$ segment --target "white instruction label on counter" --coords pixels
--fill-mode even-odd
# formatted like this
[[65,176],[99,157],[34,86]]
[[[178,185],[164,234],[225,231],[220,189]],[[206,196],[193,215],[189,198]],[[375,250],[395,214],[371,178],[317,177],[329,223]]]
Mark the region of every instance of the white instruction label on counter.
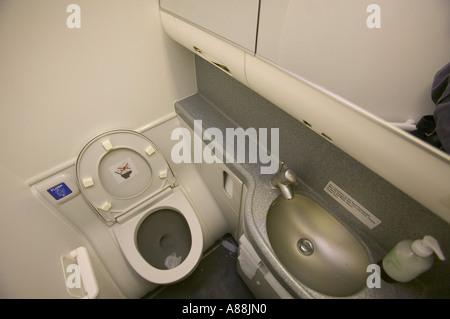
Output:
[[327,185],[324,190],[332,197],[344,207],[364,224],[371,229],[381,223],[381,221],[348,194],[335,184],[330,181]]

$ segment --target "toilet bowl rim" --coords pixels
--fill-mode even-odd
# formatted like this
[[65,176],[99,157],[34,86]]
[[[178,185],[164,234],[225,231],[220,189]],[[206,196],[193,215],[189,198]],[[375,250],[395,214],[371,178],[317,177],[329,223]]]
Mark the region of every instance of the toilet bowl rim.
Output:
[[[149,281],[158,284],[167,284],[176,282],[188,276],[196,267],[199,261],[203,251],[203,233],[198,216],[184,193],[180,189],[175,188],[172,193],[157,203],[126,221],[122,224],[115,224],[113,227],[116,239],[125,257],[134,270],[144,278]],[[171,269],[159,269],[151,265],[142,257],[137,246],[136,239],[137,233],[141,224],[151,214],[164,209],[168,209],[173,210],[181,214],[185,219],[188,225],[191,236],[191,248],[189,253],[180,265]]]

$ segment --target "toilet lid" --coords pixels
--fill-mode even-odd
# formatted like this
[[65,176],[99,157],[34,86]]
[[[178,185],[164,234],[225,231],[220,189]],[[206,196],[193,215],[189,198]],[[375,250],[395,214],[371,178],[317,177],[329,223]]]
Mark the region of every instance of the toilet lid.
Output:
[[116,218],[140,205],[156,194],[173,184],[173,175],[166,160],[151,140],[137,132],[125,130],[118,130],[105,133],[94,138],[83,148],[78,157],[76,165],[76,173],[79,186],[83,195],[96,210],[101,213],[107,213]]

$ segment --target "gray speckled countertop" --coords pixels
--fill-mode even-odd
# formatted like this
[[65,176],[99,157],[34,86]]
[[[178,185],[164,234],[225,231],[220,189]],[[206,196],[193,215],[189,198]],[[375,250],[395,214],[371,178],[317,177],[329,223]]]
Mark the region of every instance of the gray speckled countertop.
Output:
[[[182,120],[193,129],[194,120],[202,120],[203,129],[214,127],[225,132],[225,128],[250,127],[280,127],[280,159],[300,174],[300,180],[296,191],[315,200],[352,233],[366,249],[371,263],[377,263],[399,240],[420,238],[427,233],[437,237],[446,255],[450,256],[450,238],[449,225],[391,185],[344,153],[302,124],[236,81],[197,57],[196,59],[199,92],[175,103],[175,110]],[[226,165],[244,182],[248,190],[244,211],[244,221],[246,235],[264,263],[281,284],[296,298],[335,298],[317,292],[307,287],[293,277],[279,262],[270,245],[266,229],[266,218],[270,205],[280,194],[279,190],[270,188],[271,175],[260,174],[260,163],[230,163]],[[434,264],[434,270],[406,284],[382,282],[381,288],[367,288],[346,298],[450,298],[450,272],[449,261]],[[339,185],[343,185],[383,222],[371,231],[352,216],[339,204],[323,192],[324,185],[331,180],[336,181]]]

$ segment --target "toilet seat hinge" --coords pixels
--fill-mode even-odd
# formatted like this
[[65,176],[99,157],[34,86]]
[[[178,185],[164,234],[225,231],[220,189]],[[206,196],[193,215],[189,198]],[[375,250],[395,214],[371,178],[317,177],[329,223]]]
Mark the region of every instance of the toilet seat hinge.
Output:
[[116,223],[116,219],[113,215],[113,214],[107,211],[105,211],[99,208],[96,209],[96,210],[98,214],[104,221],[108,226],[110,226],[115,223]]

